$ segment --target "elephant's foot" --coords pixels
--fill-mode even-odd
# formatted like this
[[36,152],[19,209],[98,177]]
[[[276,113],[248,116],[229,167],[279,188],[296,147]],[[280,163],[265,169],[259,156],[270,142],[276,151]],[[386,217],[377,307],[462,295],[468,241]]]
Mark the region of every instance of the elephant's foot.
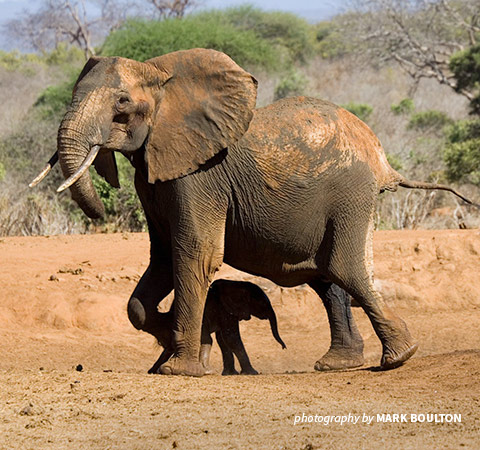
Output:
[[206,372],[206,368],[197,360],[192,360],[176,357],[171,357],[167,362],[160,366],[159,373],[166,375],[179,375],[199,377],[203,376]]
[[360,348],[356,349],[350,347],[346,348],[330,348],[326,354],[315,363],[314,369],[318,371],[335,371],[351,369],[362,366],[364,364],[363,349],[363,343]]
[[252,367],[249,368],[241,370],[241,374],[244,375],[257,375],[260,373],[257,371]]
[[383,352],[381,362],[381,368],[385,370],[393,369],[400,366],[412,356],[416,351],[419,345],[413,340],[403,320],[400,327],[393,332],[393,333],[383,340]]
[[384,370],[388,370],[396,368],[402,365],[406,361],[415,353],[418,348],[418,344],[414,342],[412,344],[411,342],[406,344],[400,345],[396,347],[384,347],[383,353],[381,361],[381,368]]
[[202,364],[205,370],[205,375],[211,375],[213,373],[213,369],[208,365],[206,365]]
[[222,372],[222,375],[226,376],[233,375],[238,375],[239,373],[238,371],[233,368],[224,368]]

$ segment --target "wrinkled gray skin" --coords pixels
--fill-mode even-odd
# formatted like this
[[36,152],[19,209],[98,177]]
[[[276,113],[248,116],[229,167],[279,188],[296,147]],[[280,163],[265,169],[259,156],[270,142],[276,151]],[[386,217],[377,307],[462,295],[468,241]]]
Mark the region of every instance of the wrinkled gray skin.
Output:
[[[212,344],[211,334],[214,333],[222,353],[223,369],[222,375],[234,375],[239,373],[235,370],[234,355],[238,358],[241,368],[241,374],[255,375],[259,373],[252,366],[241,338],[239,327],[239,320],[249,320],[253,316],[263,320],[268,320],[274,337],[283,348],[287,348],[279,335],[276,316],[268,297],[261,288],[250,282],[227,280],[218,280],[213,282],[208,292],[203,317],[201,340],[200,361],[206,370],[206,374],[211,373],[209,361]],[[161,366],[174,354],[173,341],[173,310],[166,313],[160,313],[160,321],[163,333],[157,335],[158,342],[165,349],[148,373],[157,373]]]
[[[119,184],[112,150],[121,151],[136,168],[135,185],[147,218],[151,244],[150,263],[128,302],[128,316],[134,326],[155,336],[161,333],[157,304],[174,289],[174,355],[159,368],[160,373],[201,376],[206,372],[199,359],[203,311],[209,285],[222,262],[252,274],[265,277],[282,286],[310,285],[325,303],[331,327],[332,341],[329,352],[317,362],[316,368],[322,370],[359,366],[363,361],[362,342],[352,318],[348,298],[335,284],[353,296],[366,312],[383,346],[382,367],[388,369],[400,365],[414,353],[417,347],[404,322],[389,310],[373,286],[372,236],[375,207],[378,193],[408,183],[389,166],[378,140],[366,125],[348,112],[328,102],[305,98],[286,99],[254,112],[256,81],[222,53],[196,49],[167,55],[142,63],[120,58],[92,59],[87,63],[75,87],[72,104],[59,129],[58,142],[59,159],[65,178],[72,177],[93,145],[102,147],[94,163],[97,171],[113,185]],[[100,218],[104,209],[87,172],[71,186],[72,196],[87,215]]]

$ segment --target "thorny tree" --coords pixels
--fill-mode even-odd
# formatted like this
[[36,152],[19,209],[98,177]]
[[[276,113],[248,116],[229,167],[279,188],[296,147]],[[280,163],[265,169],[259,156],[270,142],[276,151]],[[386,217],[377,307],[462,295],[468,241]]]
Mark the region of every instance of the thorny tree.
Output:
[[119,7],[119,2],[114,0],[44,0],[39,9],[33,12],[25,11],[17,18],[9,21],[5,26],[9,34],[15,39],[23,42],[37,51],[45,51],[55,47],[61,42],[67,42],[82,49],[87,59],[94,54],[94,43],[98,38],[117,26],[124,20],[124,8]]
[[191,9],[197,5],[197,2],[194,0],[146,0],[155,8],[156,12],[160,19],[171,18],[183,18],[187,11]]
[[467,87],[458,89],[457,82],[449,67],[450,58],[455,53],[477,44],[480,37],[480,0],[351,0],[350,5],[351,12],[344,15],[340,20],[343,35],[351,42],[360,53],[377,62],[396,61],[404,71],[412,77],[416,85],[421,78],[433,78],[455,90],[470,100],[475,96]]
[[[186,12],[195,6],[197,2],[193,0],[43,0],[39,9],[33,12],[24,11],[18,18],[8,21],[4,27],[9,35],[15,40],[20,41],[38,51],[44,51],[54,48],[61,42],[67,42],[82,49],[86,58],[95,54],[94,45],[99,43],[111,30],[117,28],[126,20],[127,16],[166,18],[182,18]],[[145,3],[149,4],[152,8],[145,9]]]

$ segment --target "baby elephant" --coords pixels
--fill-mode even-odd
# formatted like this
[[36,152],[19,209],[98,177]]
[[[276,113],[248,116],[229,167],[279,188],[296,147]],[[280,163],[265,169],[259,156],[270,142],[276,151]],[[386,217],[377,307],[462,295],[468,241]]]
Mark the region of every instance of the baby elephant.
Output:
[[[209,360],[212,343],[211,333],[215,332],[216,338],[221,350],[224,366],[222,375],[238,374],[234,365],[234,353],[239,361],[242,374],[258,374],[251,364],[240,336],[239,321],[248,320],[253,316],[263,320],[269,320],[273,336],[281,344],[282,348],[287,348],[278,332],[276,316],[268,297],[261,288],[250,282],[226,280],[218,280],[212,283],[207,296],[203,319],[201,341],[200,360],[210,374]],[[159,323],[160,327],[155,334],[159,343],[165,348],[159,358],[148,372],[157,373],[160,366],[170,358],[174,351],[172,342],[173,310],[166,313],[160,313]]]

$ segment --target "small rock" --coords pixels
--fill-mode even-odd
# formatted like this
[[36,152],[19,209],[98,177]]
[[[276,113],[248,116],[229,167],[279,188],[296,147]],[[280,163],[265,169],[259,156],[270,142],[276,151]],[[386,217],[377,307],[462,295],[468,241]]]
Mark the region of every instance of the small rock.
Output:
[[32,403],[29,403],[28,405],[23,408],[20,412],[20,415],[25,415],[30,416],[34,415],[33,408],[33,407]]
[[84,273],[84,272],[83,268],[79,267],[75,269],[70,268],[66,267],[63,267],[58,270],[59,273],[69,273],[73,275],[79,275]]
[[57,281],[58,283],[59,279],[58,276],[54,274],[49,277],[49,281]]
[[83,371],[83,366],[80,364],[78,364],[75,369],[75,370],[80,372]]

